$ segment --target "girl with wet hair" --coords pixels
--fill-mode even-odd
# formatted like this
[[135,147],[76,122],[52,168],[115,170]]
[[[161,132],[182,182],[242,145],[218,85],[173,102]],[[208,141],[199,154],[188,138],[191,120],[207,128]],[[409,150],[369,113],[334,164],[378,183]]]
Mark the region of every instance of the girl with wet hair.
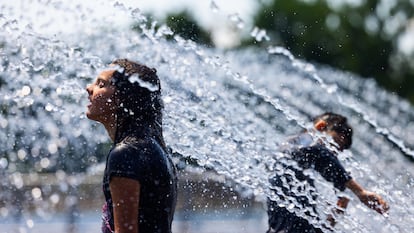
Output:
[[162,133],[162,114],[163,106],[161,96],[161,88],[160,81],[156,74],[156,70],[135,62],[125,59],[117,59],[112,64],[114,68],[101,72],[94,83],[88,85],[87,90],[90,102],[86,114],[89,119],[97,121],[103,124],[113,143],[107,158],[103,181],[103,189],[106,202],[103,208],[103,217],[102,232],[107,233],[111,232],[122,233],[127,232],[170,233],[177,197],[177,179],[175,168],[170,156],[167,152]]

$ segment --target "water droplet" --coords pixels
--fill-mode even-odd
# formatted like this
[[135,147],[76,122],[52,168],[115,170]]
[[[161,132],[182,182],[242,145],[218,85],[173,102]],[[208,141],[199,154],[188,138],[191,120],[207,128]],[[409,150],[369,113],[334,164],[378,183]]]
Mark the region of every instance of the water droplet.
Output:
[[50,201],[54,204],[58,204],[60,200],[60,196],[57,194],[55,193],[53,194],[49,197]]
[[229,15],[229,18],[231,22],[235,23],[236,27],[239,29],[243,29],[245,25],[244,21],[241,19],[238,13],[234,13],[234,14]]
[[2,169],[6,169],[7,165],[8,167],[8,162],[6,158],[0,158],[0,166]]
[[45,107],[45,110],[49,112],[53,111],[54,110],[54,106],[52,104],[48,103],[47,104]]
[[215,13],[217,13],[219,10],[219,8],[214,0],[211,0],[210,5],[210,9]]
[[269,41],[270,39],[267,34],[266,30],[262,29],[257,28],[259,27],[253,27],[255,28],[251,31],[250,35],[254,38],[255,38],[256,41],[261,42],[264,38],[264,40]]
[[149,82],[144,81],[137,75],[131,75],[133,76],[129,77],[129,81],[132,83],[137,83],[142,87],[147,89],[151,92],[154,92],[159,90],[158,86],[153,84]]
[[338,86],[334,84],[330,85],[329,84],[326,88],[326,91],[331,94],[336,92],[338,88]]
[[[50,160],[47,158],[42,158],[40,161],[40,165],[43,169],[48,168],[50,164]],[[53,152],[52,154],[54,154]]]
[[26,219],[26,224],[29,229],[33,228],[34,226],[34,221],[32,219],[28,219],[27,221]]
[[33,188],[31,192],[33,198],[36,199],[40,199],[42,197],[42,193],[40,188],[36,187],[37,188]]
[[122,10],[126,10],[126,8],[124,4],[122,2],[116,1],[113,5],[114,7]]
[[31,92],[31,88],[28,86],[23,86],[22,90],[21,91],[21,96],[26,96],[30,94]]
[[136,20],[136,21],[141,23],[146,22],[147,22],[147,18],[142,14],[140,9],[138,8],[136,8],[132,10],[131,13],[132,18]]

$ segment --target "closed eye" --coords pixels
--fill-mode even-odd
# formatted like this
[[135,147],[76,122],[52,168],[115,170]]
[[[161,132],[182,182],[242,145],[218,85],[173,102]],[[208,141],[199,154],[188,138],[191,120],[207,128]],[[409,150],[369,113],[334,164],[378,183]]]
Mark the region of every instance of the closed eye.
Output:
[[106,86],[107,84],[107,82],[105,80],[101,79],[98,78],[96,81],[96,85],[100,88],[102,88]]
[[105,83],[103,82],[98,82],[98,84],[97,85],[101,88],[105,86]]

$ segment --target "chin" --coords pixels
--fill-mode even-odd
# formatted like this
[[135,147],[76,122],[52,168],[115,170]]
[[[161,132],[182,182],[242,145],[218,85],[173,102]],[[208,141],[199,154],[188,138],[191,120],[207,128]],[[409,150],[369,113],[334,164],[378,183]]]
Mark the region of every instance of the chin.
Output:
[[91,113],[88,111],[86,113],[86,117],[91,120],[95,120],[96,122],[96,117]]
[[97,118],[98,114],[97,115],[93,108],[90,107],[92,106],[88,106],[86,110],[86,113],[85,114],[87,118],[91,120],[95,120],[96,122]]

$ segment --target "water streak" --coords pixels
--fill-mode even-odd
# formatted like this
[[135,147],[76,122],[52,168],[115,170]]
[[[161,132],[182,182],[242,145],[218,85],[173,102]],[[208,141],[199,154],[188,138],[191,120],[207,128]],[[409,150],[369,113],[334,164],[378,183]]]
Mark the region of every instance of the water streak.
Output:
[[354,103],[348,103],[344,101],[337,91],[336,91],[338,87],[334,84],[328,85],[318,74],[315,67],[312,64],[301,61],[297,59],[286,49],[282,47],[272,47],[268,50],[270,54],[281,54],[287,57],[292,62],[293,66],[298,68],[300,71],[304,71],[307,75],[306,76],[312,78],[317,81],[320,85],[327,93],[332,94],[337,98],[339,103],[353,110],[357,113],[361,115],[363,119],[376,129],[377,133],[383,135],[401,150],[407,156],[414,160],[414,151],[406,146],[405,145],[403,140],[394,135],[386,128],[380,126],[367,112],[363,111],[361,107]]
[[[337,232],[411,232],[413,224],[413,200],[411,191],[414,184],[413,163],[407,163],[405,155],[413,156],[410,147],[414,146],[413,126],[414,113],[411,105],[379,88],[372,80],[364,80],[354,75],[324,67],[320,67],[298,60],[286,49],[272,46],[268,51],[246,50],[223,52],[205,48],[174,35],[174,41],[166,41],[164,36],[174,34],[168,27],[147,19],[139,8],[126,6],[122,1],[102,4],[118,16],[106,15],[104,25],[97,24],[102,18],[98,11],[61,2],[50,6],[40,1],[32,3],[40,5],[37,13],[21,12],[13,4],[0,15],[1,32],[0,37],[0,113],[0,141],[3,145],[0,152],[4,156],[0,159],[1,175],[11,179],[1,179],[1,185],[14,187],[1,195],[10,196],[13,189],[24,189],[23,173],[56,172],[56,176],[81,172],[100,173],[99,165],[104,159],[109,140],[102,127],[85,119],[86,93],[84,87],[115,58],[125,57],[142,62],[157,69],[162,82],[163,98],[166,106],[164,125],[166,141],[172,149],[187,158],[193,159],[204,168],[214,168],[218,173],[243,186],[243,190],[260,198],[267,197],[278,199],[269,189],[267,178],[275,172],[271,168],[274,160],[285,156],[278,152],[279,146],[287,137],[310,127],[309,117],[328,110],[344,113],[356,130],[353,149],[339,155],[340,159],[358,181],[387,198],[392,207],[388,219],[369,211],[356,200],[352,200],[350,208],[337,227]],[[42,16],[41,21],[50,26],[54,24],[52,11],[70,13],[75,25],[83,25],[71,33],[63,33],[59,29],[56,34],[41,31],[42,25],[37,25],[35,18]],[[321,214],[336,201],[333,189],[315,174]],[[126,27],[110,26],[116,18],[127,16],[141,31],[131,31]],[[243,28],[245,22],[236,14],[229,17],[229,21]],[[54,198],[43,201],[37,208],[43,214]],[[30,194],[37,199],[40,195],[37,189]],[[257,30],[257,38],[266,38]],[[84,179],[82,174],[73,185]],[[40,14],[47,7],[49,14]],[[212,0],[211,11],[216,9]],[[62,180],[62,190],[67,187]],[[281,201],[281,205],[293,207]],[[0,214],[7,212],[1,209]]]

